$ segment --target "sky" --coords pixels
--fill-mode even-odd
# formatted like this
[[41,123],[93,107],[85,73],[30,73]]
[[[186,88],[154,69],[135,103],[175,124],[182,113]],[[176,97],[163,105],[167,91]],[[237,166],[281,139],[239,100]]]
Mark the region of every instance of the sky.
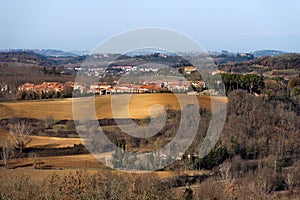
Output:
[[299,0],[202,0],[188,0],[184,1],[170,0],[108,0],[104,1],[98,0],[48,0],[43,1],[37,0],[0,0],[0,49],[58,49],[67,51],[74,50],[91,50],[108,38],[128,30],[146,27],[154,27],[165,28],[177,31],[191,38],[197,42],[205,49],[209,51],[215,51],[226,50],[234,52],[250,52],[265,49],[283,50],[290,52],[300,52],[300,17],[299,12],[300,4]]

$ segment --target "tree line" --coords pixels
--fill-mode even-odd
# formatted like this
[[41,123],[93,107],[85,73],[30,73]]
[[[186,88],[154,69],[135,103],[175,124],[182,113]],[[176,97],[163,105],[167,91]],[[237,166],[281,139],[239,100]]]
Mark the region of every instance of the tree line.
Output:
[[262,93],[263,90],[265,85],[263,76],[261,76],[253,74],[244,74],[246,75],[240,74],[231,74],[223,73],[225,74],[221,74],[221,76],[223,83],[220,81],[219,74],[209,77],[207,81],[208,87],[209,88],[218,90],[222,95],[223,91],[222,87],[224,83],[225,89],[225,91],[226,95],[235,90],[243,90],[247,91],[251,94],[257,93],[258,94]]

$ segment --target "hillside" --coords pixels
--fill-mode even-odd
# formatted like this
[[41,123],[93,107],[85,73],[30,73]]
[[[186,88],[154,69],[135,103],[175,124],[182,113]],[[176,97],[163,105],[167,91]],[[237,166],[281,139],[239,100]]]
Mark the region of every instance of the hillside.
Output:
[[230,63],[244,62],[249,61],[254,59],[254,56],[255,55],[247,53],[245,54],[236,53],[238,54],[226,52],[225,53],[223,52],[224,53],[211,54],[209,55],[216,64],[219,65]]
[[300,68],[300,54],[297,54],[294,53],[290,54],[286,54],[270,57],[272,56],[268,56],[259,58],[245,62],[236,62],[224,64],[219,65],[219,69],[224,71],[238,73],[249,73],[255,71],[259,73],[275,70],[297,69],[298,71]]
[[51,49],[35,49],[31,51],[35,51],[33,52],[40,54],[47,57],[75,57],[79,55],[74,53],[68,52],[67,52],[59,50]]
[[57,50],[45,49],[47,50],[16,50],[0,52],[0,63],[16,63],[20,64],[20,63],[28,65],[34,65],[42,67],[53,67],[57,68],[59,67],[63,67],[69,64],[75,64],[75,66],[80,66],[82,61],[86,60],[86,56],[80,56],[75,54]]
[[261,50],[253,52],[253,54],[256,58],[260,57],[269,56],[276,56],[284,54],[288,54],[288,52],[276,50]]
[[0,101],[14,100],[18,86],[26,82],[37,83],[41,83],[47,81],[65,82],[74,80],[74,76],[69,73],[62,73],[65,69],[60,65],[61,61],[56,58],[52,59],[32,51],[14,50],[16,51],[0,52],[0,84],[8,85],[9,90],[5,92],[0,92]]
[[[188,60],[176,55],[171,54],[151,53],[153,54],[131,55],[103,54],[78,56],[57,50],[40,50],[36,52],[27,50],[14,50],[16,51],[0,52],[0,83],[7,84],[10,89],[11,93],[0,93],[0,101],[14,100],[17,88],[21,84],[26,82],[39,83],[46,81],[54,81],[59,82],[74,81],[76,73],[75,67],[81,68],[84,73],[89,73],[97,68],[107,68],[113,71],[109,73],[115,74],[115,67],[127,65],[137,66],[149,63],[156,63],[159,67],[164,66],[168,66],[172,68],[173,72],[184,66],[191,65]],[[267,56],[258,58],[254,58],[254,54],[236,54],[225,52],[221,53],[209,54],[218,66],[220,70],[235,73],[250,73],[263,74],[268,77],[283,77],[288,78],[298,76],[300,67],[300,54],[284,54],[276,56]],[[280,53],[276,51],[263,51],[263,53]],[[89,60],[88,64],[82,65],[87,58]],[[199,75],[194,73],[192,77],[199,77]],[[121,71],[116,74],[118,76],[122,75]],[[55,57],[55,54],[60,55]],[[187,80],[190,77],[186,76]]]
[[256,64],[261,65],[267,67],[272,70],[294,69],[300,69],[300,54],[285,54],[281,55],[272,57],[266,57],[256,60],[252,61],[253,64]]
[[73,75],[61,74],[58,68],[50,68],[42,67],[34,65],[21,63],[8,63],[10,64],[4,63],[0,64],[0,83],[8,84],[9,91],[5,92],[0,92],[0,101],[9,100],[14,100],[17,91],[17,87],[21,84],[28,82],[35,83],[41,83],[47,81],[64,82],[68,81],[72,81],[75,79]]
[[47,57],[29,50],[14,50],[16,51],[0,52],[0,62],[5,63],[20,63],[34,65],[38,66],[53,67],[57,66],[56,62],[47,58]]

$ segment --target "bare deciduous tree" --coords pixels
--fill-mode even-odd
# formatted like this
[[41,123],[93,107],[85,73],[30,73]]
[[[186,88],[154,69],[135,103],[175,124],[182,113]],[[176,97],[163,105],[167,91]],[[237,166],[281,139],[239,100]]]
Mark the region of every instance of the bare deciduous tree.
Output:
[[226,184],[227,184],[232,181],[233,182],[234,180],[234,179],[232,180],[231,171],[231,164],[229,162],[225,162],[220,168],[219,170],[220,172],[221,180]]
[[26,121],[18,121],[9,125],[10,130],[9,133],[10,133],[9,135],[12,140],[15,144],[16,148],[18,148],[21,154],[26,146],[30,141],[28,138],[28,137],[32,132],[33,129],[32,128]]
[[262,178],[262,179],[254,181],[251,184],[250,182],[248,187],[255,197],[255,199],[267,199],[267,194],[269,193],[268,188],[268,184],[266,179]]
[[288,173],[286,177],[286,180],[285,180],[289,190],[292,190],[294,185],[295,180],[294,175],[293,173]]
[[43,163],[39,157],[40,156],[36,153],[32,153],[30,156],[32,159],[33,168],[36,169],[40,169],[42,164],[43,164]]
[[49,116],[44,120],[45,124],[44,124],[46,129],[48,129],[51,128],[49,129],[53,128],[53,126],[55,123],[55,121],[53,117],[51,116]]
[[1,157],[3,161],[5,167],[8,168],[9,168],[9,163],[12,158],[13,158],[14,154],[14,150],[13,146],[9,140],[5,140],[2,145],[2,148]]

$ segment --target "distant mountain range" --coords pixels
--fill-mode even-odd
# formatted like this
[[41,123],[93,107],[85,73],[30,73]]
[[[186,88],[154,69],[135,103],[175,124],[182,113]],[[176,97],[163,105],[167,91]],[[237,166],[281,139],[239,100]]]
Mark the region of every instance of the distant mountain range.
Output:
[[256,51],[252,53],[256,58],[266,56],[276,56],[284,54],[288,54],[289,52],[282,51],[278,50],[258,50],[260,51]]
[[32,51],[36,53],[40,54],[47,57],[74,57],[79,55],[74,53],[62,51],[61,50],[47,49],[33,49]]
[[[9,50],[4,50],[0,51],[1,52],[20,52],[31,51],[44,56],[47,57],[74,57],[91,54],[90,53],[90,51],[75,51],[77,50],[69,51],[65,51],[53,49],[7,49]],[[271,57],[289,53],[289,52],[277,50],[259,50],[253,52],[247,53],[248,55],[252,54],[255,58],[267,56],[271,56]],[[148,50],[136,52],[127,53],[126,55],[130,56],[139,55],[146,55],[150,53],[155,53],[155,51],[150,49],[150,51],[148,48]],[[223,54],[224,55],[228,55],[233,56],[239,53],[234,53],[226,51],[216,52],[210,52],[209,50],[208,54],[214,57],[215,56]],[[168,55],[174,55],[174,54],[167,52],[159,52]],[[195,53],[190,53],[193,54]]]
[[[0,62],[16,63],[31,64],[40,66],[53,67],[77,67],[81,66],[82,62],[86,59],[89,53],[86,51],[78,51],[68,52],[60,50],[50,49],[19,49],[15,50],[7,50],[0,52]],[[133,52],[132,54],[120,55],[106,54],[100,55],[96,55],[95,63],[99,63],[95,65],[97,65],[108,57],[115,57],[118,59],[113,63],[116,65],[124,65],[129,64],[136,65],[141,64],[140,61],[145,61],[169,63],[170,66],[176,66],[189,65],[190,63],[184,61],[178,57],[179,55],[174,54],[166,52],[157,52],[151,49],[149,49],[142,52]],[[260,50],[255,52],[247,53],[234,53],[226,51],[218,52],[208,52],[208,56],[210,56],[217,65],[231,65],[234,63],[241,63],[263,58],[267,56],[272,58],[288,53],[284,51],[272,50]],[[190,56],[198,56],[194,53],[191,53]]]
[[53,49],[9,49],[5,50],[1,50],[0,53],[3,52],[3,53],[12,52],[18,53],[19,52],[33,52],[41,55],[47,57],[75,57],[89,54],[89,51],[65,51]]

